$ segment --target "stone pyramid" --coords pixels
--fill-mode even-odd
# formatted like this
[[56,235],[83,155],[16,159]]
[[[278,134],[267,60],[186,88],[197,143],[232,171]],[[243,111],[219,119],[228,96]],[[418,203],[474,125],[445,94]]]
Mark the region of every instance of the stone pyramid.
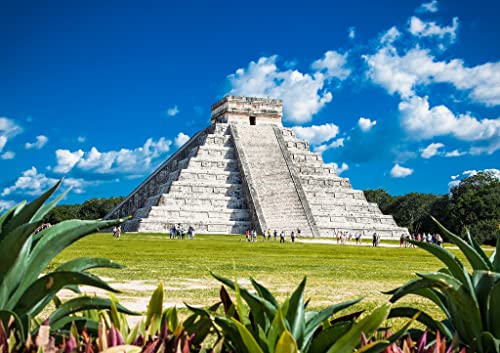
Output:
[[325,164],[320,155],[310,151],[307,142],[296,138],[292,130],[282,126],[282,101],[273,99],[228,96],[212,106],[211,125],[195,135],[160,166],[105,218],[133,217],[122,226],[125,232],[166,232],[174,224],[181,224],[185,227],[193,226],[197,233],[240,234],[253,227],[261,234],[268,229],[289,232],[300,227],[302,236],[332,236],[341,231],[370,235],[375,231],[385,238],[397,238],[408,229],[398,227],[391,215],[383,215],[376,204],[367,202],[362,191],[353,189],[348,179],[339,177],[333,167]]

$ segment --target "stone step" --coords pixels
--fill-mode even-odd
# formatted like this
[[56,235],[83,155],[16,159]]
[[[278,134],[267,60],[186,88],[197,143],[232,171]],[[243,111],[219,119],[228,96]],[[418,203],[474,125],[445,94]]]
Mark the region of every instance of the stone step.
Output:
[[215,220],[212,222],[202,222],[190,223],[183,219],[172,219],[172,223],[165,223],[156,221],[152,221],[147,219],[143,219],[138,224],[137,231],[141,232],[160,233],[164,233],[168,234],[170,227],[174,224],[180,224],[187,230],[189,226],[193,226],[195,230],[195,234],[212,234],[216,233],[223,234],[243,234],[248,229],[252,227],[251,222],[237,221],[221,221]]
[[232,209],[242,209],[247,207],[245,198],[232,196],[231,197],[220,194],[210,195],[194,195],[194,198],[181,193],[173,193],[166,195],[162,195],[158,206],[166,206],[170,205],[179,207],[183,207],[187,205],[206,207],[215,208],[220,207]]
[[196,196],[200,194],[222,194],[228,196],[238,196],[243,195],[242,187],[241,184],[235,184],[215,182],[207,181],[208,182],[203,182],[188,180],[180,180],[173,182],[170,188],[170,192],[179,192],[188,195]]
[[232,159],[212,158],[210,159],[206,157],[201,158],[197,157],[193,157],[189,162],[189,168],[202,169],[218,170],[233,171],[238,171],[238,164],[236,159]]
[[202,158],[206,157],[208,159],[234,159],[235,157],[234,149],[231,147],[213,147],[207,146],[205,145],[198,150],[197,157]]
[[204,209],[206,210],[190,210],[170,209],[160,206],[158,207],[153,207],[150,211],[148,217],[153,220],[159,219],[160,220],[183,219],[192,222],[216,220],[221,221],[221,220],[240,221],[250,221],[248,209],[218,210]]
[[241,180],[240,173],[236,172],[220,170],[206,170],[190,168],[183,170],[178,179],[178,181],[188,181],[204,183],[209,182],[225,184],[227,183],[234,184],[241,184]]

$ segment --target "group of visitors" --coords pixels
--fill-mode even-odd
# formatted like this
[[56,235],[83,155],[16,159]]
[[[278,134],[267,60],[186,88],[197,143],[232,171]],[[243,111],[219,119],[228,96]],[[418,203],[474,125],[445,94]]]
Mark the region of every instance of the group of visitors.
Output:
[[436,245],[441,246],[442,246],[443,242],[443,240],[442,236],[438,233],[433,234],[429,233],[422,233],[424,234],[419,233],[411,235],[410,234],[406,234],[402,233],[400,239],[400,247],[414,247],[416,246],[412,244],[407,241],[409,239],[419,241],[436,244]]
[[186,234],[188,239],[193,240],[195,236],[195,230],[193,226],[189,226],[186,233],[185,228],[180,224],[175,225],[175,224],[170,227],[170,239],[185,239]]
[[[247,229],[245,233],[245,240],[248,242],[257,242],[257,231],[254,229]],[[264,231],[263,237],[264,241],[270,241],[273,237],[275,242],[278,236],[278,232],[275,228],[272,232],[269,227],[265,233]],[[300,227],[295,230],[290,231],[290,238],[293,244],[296,238],[300,237],[301,233]],[[286,233],[283,229],[279,234],[279,239],[280,243],[285,243]]]
[[113,237],[117,239],[119,239],[121,235],[122,229],[121,231],[121,226],[115,226],[113,229]]
[[356,233],[354,234],[347,231],[339,231],[335,232],[334,230],[334,236],[336,239],[337,244],[343,244],[343,245],[347,243],[347,241],[355,240],[356,244],[361,244],[362,237],[365,235],[364,231],[361,233]]

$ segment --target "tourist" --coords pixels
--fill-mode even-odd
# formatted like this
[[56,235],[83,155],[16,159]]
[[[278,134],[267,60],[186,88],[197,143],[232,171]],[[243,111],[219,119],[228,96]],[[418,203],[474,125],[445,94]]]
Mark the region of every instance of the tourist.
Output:
[[281,231],[280,236],[280,243],[285,243],[285,232],[283,231]]
[[119,226],[117,227],[116,238],[118,239],[120,238],[121,232],[121,226]]
[[400,237],[400,247],[404,247],[403,246],[405,242],[405,235],[403,232]]
[[299,228],[297,228],[297,237],[298,239],[301,235],[301,229]]
[[273,233],[274,239],[274,241],[276,241],[278,232],[277,232],[276,228]]
[[255,229],[253,229],[252,232],[252,241],[255,242],[257,241],[257,233]]
[[295,234],[293,230],[291,232],[291,240],[293,244],[295,241]]
[[374,232],[372,236],[372,246],[375,247],[378,245],[378,236],[376,232]]
[[271,239],[271,231],[269,227],[267,231],[268,237],[268,241],[272,240]]
[[358,244],[361,244],[361,241],[362,233],[359,233],[355,236],[356,244],[360,245]]
[[113,228],[113,237],[116,237],[117,232],[117,228],[115,225]]
[[249,229],[247,229],[245,233],[245,237],[247,242],[249,242]]

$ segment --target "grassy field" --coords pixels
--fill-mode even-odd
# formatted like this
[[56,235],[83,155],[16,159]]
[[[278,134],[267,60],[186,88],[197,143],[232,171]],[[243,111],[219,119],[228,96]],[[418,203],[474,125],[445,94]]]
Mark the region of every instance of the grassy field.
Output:
[[[159,281],[163,281],[166,289],[166,304],[182,307],[184,302],[195,305],[206,305],[216,303],[220,284],[210,275],[209,271],[238,280],[242,284],[248,286],[248,278],[252,276],[267,286],[280,298],[290,293],[298,284],[303,277],[307,276],[306,296],[311,298],[310,307],[319,309],[330,304],[360,297],[366,298],[357,306],[369,310],[389,298],[380,292],[394,288],[415,277],[416,272],[436,271],[441,265],[436,259],[425,252],[414,248],[382,247],[374,248],[366,246],[306,243],[281,243],[273,241],[263,242],[261,237],[257,243],[245,243],[240,236],[197,236],[195,240],[169,240],[167,236],[147,234],[125,234],[118,241],[109,234],[94,234],[76,243],[65,251],[51,264],[52,268],[72,258],[83,256],[106,257],[126,266],[125,269],[101,269],[94,272],[110,282],[112,286],[123,291],[118,296],[121,302],[133,309],[144,313],[149,297]],[[431,312],[437,312],[432,304],[416,297],[408,299],[416,301],[421,308]]]

